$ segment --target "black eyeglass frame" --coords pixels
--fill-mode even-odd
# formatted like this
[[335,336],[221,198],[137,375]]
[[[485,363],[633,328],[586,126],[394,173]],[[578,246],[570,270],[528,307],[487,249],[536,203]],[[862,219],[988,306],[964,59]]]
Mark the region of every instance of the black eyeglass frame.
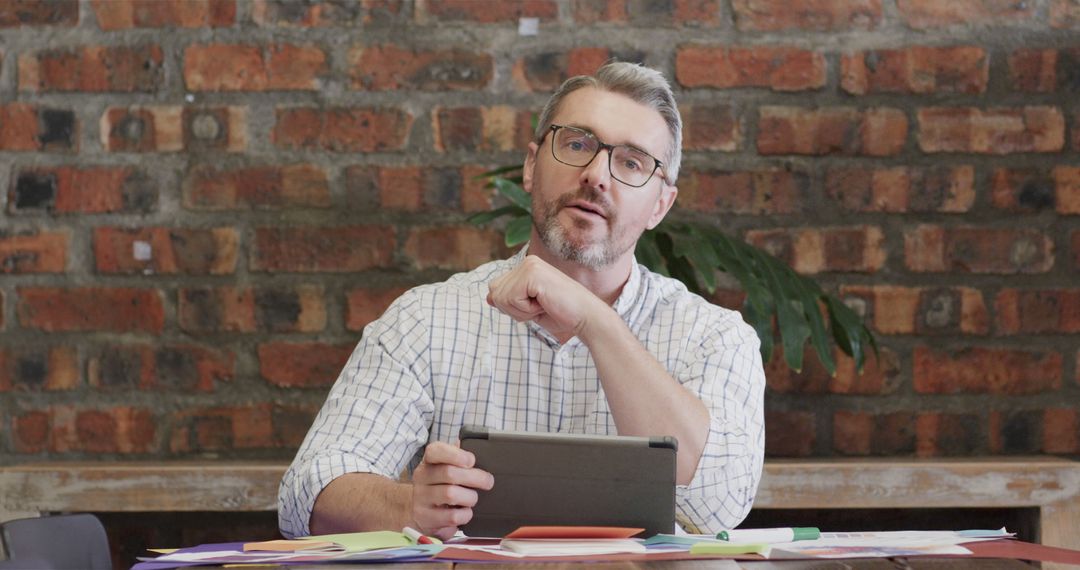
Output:
[[[626,145],[611,145],[600,140],[594,133],[575,127],[563,125],[552,124],[541,139],[541,144],[549,131],[553,133],[551,146],[551,152],[554,159],[560,163],[569,166],[583,168],[588,166],[602,150],[608,150],[608,167],[609,173],[612,178],[629,187],[636,188],[641,188],[648,184],[657,171],[663,167],[663,162],[643,150],[634,148],[636,151],[640,152],[653,159],[655,163],[654,167],[643,183],[636,185],[628,183],[615,175],[613,171],[611,162],[613,154],[613,150],[617,147],[625,146],[629,148],[633,148]],[[555,152],[554,144],[554,140],[559,129],[568,129],[580,132],[593,138],[597,143],[597,148],[594,154],[585,164],[579,165],[570,164],[558,158]]]

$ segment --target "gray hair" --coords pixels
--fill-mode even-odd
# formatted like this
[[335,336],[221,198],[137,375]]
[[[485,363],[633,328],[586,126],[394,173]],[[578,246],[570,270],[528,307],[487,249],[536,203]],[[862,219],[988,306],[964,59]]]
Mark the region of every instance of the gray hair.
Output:
[[535,133],[535,142],[539,143],[550,129],[554,116],[563,100],[568,94],[581,88],[590,87],[624,95],[639,103],[656,110],[667,124],[672,140],[664,164],[665,181],[673,186],[678,177],[681,161],[682,120],[669,83],[659,71],[637,64],[626,62],[610,62],[600,67],[593,76],[580,75],[567,79],[554,93],[541,112]]

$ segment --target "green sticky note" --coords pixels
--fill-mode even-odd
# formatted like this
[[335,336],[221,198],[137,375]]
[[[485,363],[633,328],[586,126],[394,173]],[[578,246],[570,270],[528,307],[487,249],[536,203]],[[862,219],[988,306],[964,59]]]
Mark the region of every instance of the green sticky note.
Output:
[[306,539],[328,541],[342,545],[348,552],[361,552],[370,550],[408,546],[412,545],[408,538],[400,532],[388,531],[375,531],[369,532],[346,533],[304,537]]
[[738,543],[716,542],[708,542],[697,542],[690,547],[690,554],[697,554],[733,555],[744,554],[759,554],[767,556],[771,546],[767,544],[754,544],[750,543],[742,544]]

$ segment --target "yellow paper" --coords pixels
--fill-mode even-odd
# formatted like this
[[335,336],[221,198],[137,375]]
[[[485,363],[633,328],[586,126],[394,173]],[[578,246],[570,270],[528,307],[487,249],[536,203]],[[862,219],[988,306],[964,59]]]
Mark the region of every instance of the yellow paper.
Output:
[[344,547],[347,552],[359,552],[378,549],[411,546],[412,544],[406,536],[400,532],[390,531],[375,531],[371,532],[348,533],[314,536],[298,539],[299,540],[311,540],[332,542]]

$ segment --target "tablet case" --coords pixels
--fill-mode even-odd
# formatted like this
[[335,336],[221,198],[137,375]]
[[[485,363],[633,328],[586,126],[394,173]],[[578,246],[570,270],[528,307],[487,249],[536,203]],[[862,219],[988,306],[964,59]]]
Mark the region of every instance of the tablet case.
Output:
[[476,454],[476,466],[493,474],[496,481],[491,491],[481,491],[470,522],[461,528],[470,537],[501,537],[524,525],[608,526],[645,528],[642,537],[674,532],[676,458],[677,442],[673,437],[634,437],[501,431],[465,425],[460,432],[461,447]]

